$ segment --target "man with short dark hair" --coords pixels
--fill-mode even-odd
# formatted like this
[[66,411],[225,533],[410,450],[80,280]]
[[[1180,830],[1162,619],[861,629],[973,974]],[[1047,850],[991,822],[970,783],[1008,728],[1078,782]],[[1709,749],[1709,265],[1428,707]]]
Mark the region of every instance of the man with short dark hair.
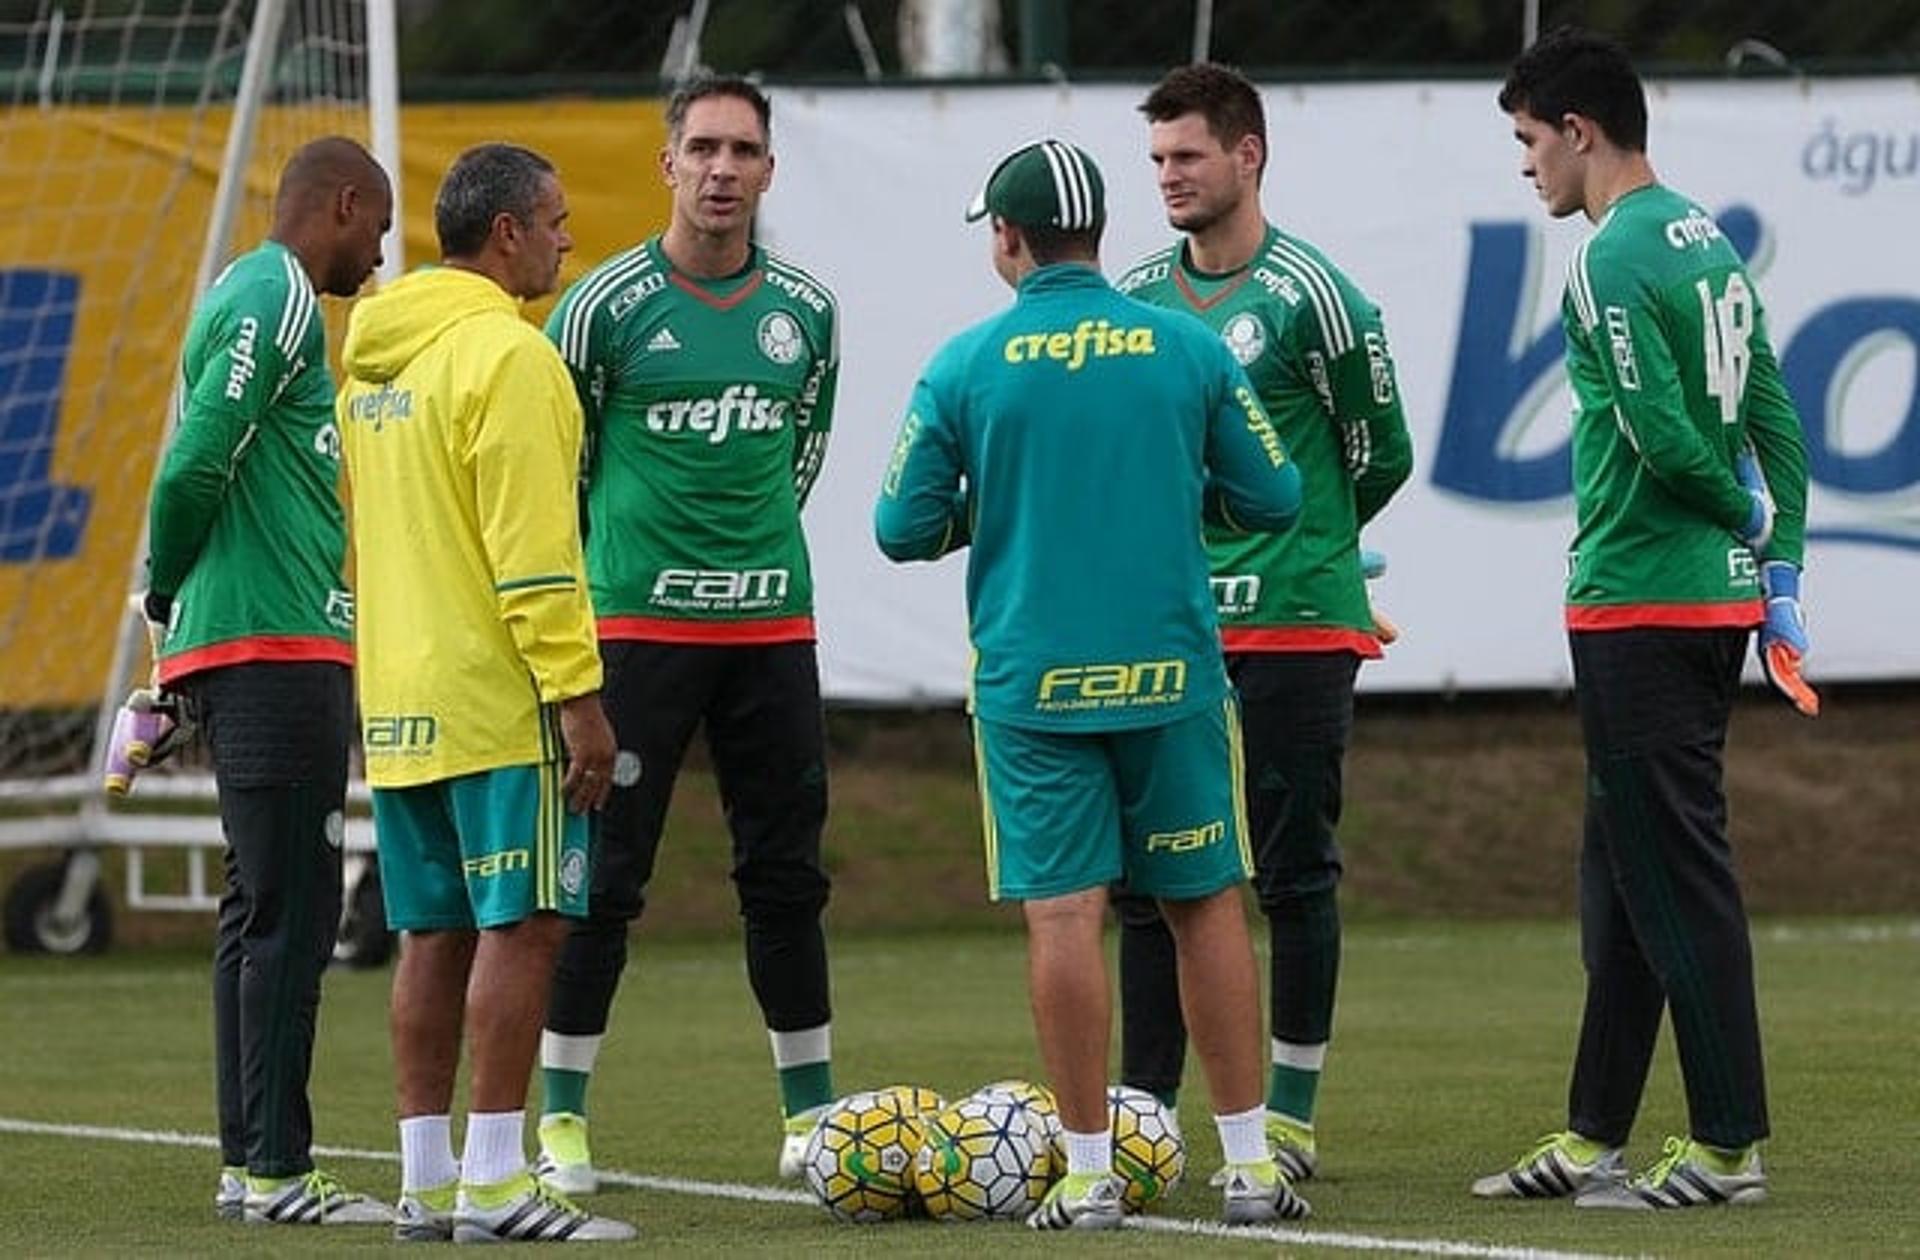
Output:
[[[615,740],[599,701],[601,678],[573,501],[582,424],[563,365],[539,331],[521,320],[516,302],[551,292],[570,241],[564,192],[550,162],[525,148],[495,143],[463,152],[444,177],[434,208],[444,265],[411,274],[358,305],[348,326],[338,411],[352,480],[359,605],[361,715],[388,919],[405,936],[390,1003],[404,1184],[395,1232],[402,1241],[583,1241],[634,1237],[631,1225],[590,1216],[529,1174],[524,1149],[524,1108],[553,961],[572,919],[585,913],[589,863],[586,813],[604,803],[615,764]],[[464,1028],[470,1047],[470,1102],[463,1157],[452,1157],[449,1114]]]
[[838,306],[821,281],[753,240],[754,215],[774,173],[768,98],[747,79],[707,76],[678,90],[667,106],[668,143],[659,160],[673,200],[666,231],[608,259],[567,289],[546,327],[570,369],[588,429],[586,557],[607,679],[608,708],[621,745],[639,755],[643,777],[615,790],[598,824],[590,914],[574,928],[559,958],[542,1046],[541,1175],[571,1193],[595,1189],[585,1098],[627,958],[629,927],[642,913],[679,768],[696,728],[703,725],[733,846],[732,876],[743,920],[747,973],[771,1046],[783,1116],[779,1174],[796,1179],[815,1117],[833,1099],[829,975],[822,916],[830,890],[820,854],[828,791],[809,554],[800,515],[823,461],[838,375]]
[[[1227,668],[1240,700],[1246,735],[1246,790],[1259,907],[1268,924],[1271,1032],[1266,1100],[1268,1141],[1292,1180],[1308,1180],[1318,1168],[1315,1105],[1333,1023],[1342,940],[1337,891],[1343,868],[1337,832],[1343,805],[1343,762],[1353,723],[1355,679],[1362,661],[1379,658],[1393,631],[1370,607],[1359,531],[1379,514],[1412,471],[1411,445],[1380,311],[1323,252],[1265,219],[1260,190],[1269,150],[1258,90],[1236,70],[1206,62],[1169,71],[1139,108],[1149,121],[1150,150],[1169,223],[1187,235],[1135,265],[1116,286],[1138,299],[1193,314],[1215,331],[1245,370],[1301,472],[1304,499],[1300,526],[1284,535],[1248,535],[1210,527],[1207,542]],[[1115,900],[1121,922],[1122,1080],[1171,1102],[1182,1073],[1185,1038],[1172,940],[1151,899],[1122,892]]]
[[1121,1216],[1105,1090],[1111,1002],[1101,942],[1108,884],[1119,878],[1160,901],[1175,937],[1187,1014],[1209,1085],[1226,1162],[1223,1214],[1230,1225],[1302,1217],[1310,1210],[1266,1151],[1260,1102],[1259,995],[1239,890],[1249,874],[1237,765],[1240,724],[1221,661],[1198,524],[1205,517],[1259,530],[1287,529],[1299,508],[1299,476],[1239,365],[1200,323],[1123,298],[1097,271],[1105,199],[1099,168],[1079,147],[1049,139],[1015,150],[993,170],[967,218],[991,220],[994,269],[1018,294],[1011,308],[950,340],[927,365],[909,403],[876,509],[877,542],[892,560],[930,560],[967,545],[974,723],[985,817],[989,895],[1021,900],[1028,929],[1031,1012],[1062,1120],[1069,1169],[1028,1221],[1037,1230],[1115,1228]]
[[[208,734],[226,844],[214,957],[216,1077],[223,1167],[214,1203],[219,1216],[261,1223],[385,1223],[390,1212],[313,1167],[308,1089],[322,978],[340,914],[345,797],[352,724],[353,603],[342,573],[347,541],[338,490],[340,451],[318,294],[351,297],[378,263],[393,204],[388,178],[365,148],[345,137],[326,137],[300,148],[281,173],[269,239],[222,270],[195,311],[183,348],[179,422],[156,479],[150,511],[148,618],[155,625],[160,688],[185,697]],[[134,771],[165,751],[172,716],[128,709],[117,726],[110,790],[127,791]]]
[[[1648,1209],[1759,1202],[1768,1191],[1758,1147],[1769,1129],[1748,925],[1727,836],[1722,756],[1749,630],[1758,625],[1761,660],[1770,682],[1810,717],[1818,705],[1799,668],[1808,646],[1798,600],[1808,474],[1798,417],[1781,381],[1757,293],[1736,252],[1704,209],[1659,183],[1647,158],[1645,91],[1623,49],[1609,38],[1564,28],[1543,38],[1518,59],[1498,99],[1523,150],[1522,168],[1553,218],[1582,213],[1597,226],[1571,260],[1562,311],[1572,392],[1576,531],[1567,568],[1566,617],[1586,750],[1587,798],[1580,875],[1582,952],[1588,983],[1564,1130],[1545,1136],[1510,1169],[1476,1180],[1472,1192],[1487,1198],[1575,1197],[1577,1206]],[[1664,1012],[1670,1010],[1691,1126],[1644,1175],[1626,1178],[1624,1156]]]

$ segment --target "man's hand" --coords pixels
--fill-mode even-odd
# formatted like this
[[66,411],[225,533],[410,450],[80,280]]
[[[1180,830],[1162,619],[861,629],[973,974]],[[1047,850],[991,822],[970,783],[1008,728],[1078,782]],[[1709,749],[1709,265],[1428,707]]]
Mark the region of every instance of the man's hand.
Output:
[[1802,677],[1802,666],[1809,649],[1805,618],[1800,603],[1800,569],[1786,561],[1770,561],[1761,566],[1762,587],[1765,600],[1765,619],[1760,628],[1755,648],[1766,680],[1805,716],[1814,717],[1819,713],[1819,696]]
[[596,692],[561,701],[560,718],[562,738],[568,754],[568,764],[563,786],[569,809],[577,814],[600,809],[614,785],[613,774],[617,751],[614,733],[602,706],[599,696]]
[[1736,479],[1750,496],[1750,512],[1739,534],[1741,540],[1758,556],[1772,536],[1775,513],[1775,503],[1751,443],[1744,443],[1736,456],[1734,468]]

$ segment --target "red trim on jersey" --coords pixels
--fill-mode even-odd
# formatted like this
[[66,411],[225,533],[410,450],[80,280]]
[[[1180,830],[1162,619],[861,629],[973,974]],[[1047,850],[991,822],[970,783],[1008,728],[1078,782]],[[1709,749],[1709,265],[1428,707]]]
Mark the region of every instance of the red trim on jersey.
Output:
[[764,271],[756,270],[738,289],[725,296],[716,295],[696,282],[683,276],[677,271],[670,271],[668,275],[669,280],[684,291],[717,310],[729,310],[742,302],[760,287],[764,280]]
[[1582,631],[1601,631],[1657,627],[1704,629],[1717,628],[1750,628],[1765,620],[1762,601],[1755,599],[1735,602],[1601,605],[1567,605],[1565,609],[1566,629]]
[[814,619],[809,615],[782,618],[744,621],[708,621],[637,616],[610,616],[597,619],[598,636],[603,640],[732,645],[752,645],[816,640]]
[[1226,300],[1250,277],[1252,268],[1249,262],[1231,282],[1226,284],[1211,297],[1203,298],[1192,288],[1181,265],[1176,262],[1172,269],[1174,282],[1184,299],[1198,311],[1206,311]]
[[1268,653],[1350,651],[1364,659],[1380,659],[1384,654],[1378,637],[1368,632],[1338,627],[1222,627],[1223,651],[1230,653]]
[[188,650],[165,658],[160,662],[159,677],[162,684],[169,684],[194,673],[235,664],[265,662],[332,662],[350,667],[354,664],[353,645],[327,636],[261,635],[219,642]]

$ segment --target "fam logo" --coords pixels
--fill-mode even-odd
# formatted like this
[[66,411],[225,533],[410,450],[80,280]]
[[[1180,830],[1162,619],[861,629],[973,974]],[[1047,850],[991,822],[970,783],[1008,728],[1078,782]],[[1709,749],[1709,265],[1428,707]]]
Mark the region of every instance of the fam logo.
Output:
[[1249,366],[1259,358],[1266,348],[1267,339],[1264,327],[1258,317],[1250,312],[1242,312],[1232,317],[1223,327],[1220,334],[1223,341],[1238,363],[1244,367]]
[[793,317],[784,311],[776,310],[765,315],[759,322],[757,329],[758,346],[770,361],[785,366],[798,362],[804,347],[800,329]]
[[[1811,481],[1821,493],[1812,510],[1807,538],[1920,549],[1920,297],[1889,284],[1883,292],[1837,296],[1811,310],[1790,332],[1772,325],[1782,377],[1800,415]],[[1470,257],[1451,379],[1431,477],[1437,487],[1472,500],[1518,506],[1561,501],[1572,493],[1571,442],[1565,404],[1564,339],[1560,323],[1543,315],[1543,302],[1557,300],[1560,286],[1544,278],[1538,232],[1525,222],[1477,222],[1470,226]],[[1737,296],[1707,294],[1713,312],[1701,367],[1721,393],[1744,382],[1745,358],[1726,355],[1728,331],[1738,334],[1750,316],[1721,308]],[[1751,206],[1733,205],[1716,216],[1717,229],[1758,275],[1765,270],[1771,251],[1760,215]],[[1705,223],[1690,218],[1668,228],[1677,248],[1712,239]],[[1609,346],[1618,364],[1624,350],[1637,377],[1645,362],[1632,360],[1630,343]]]

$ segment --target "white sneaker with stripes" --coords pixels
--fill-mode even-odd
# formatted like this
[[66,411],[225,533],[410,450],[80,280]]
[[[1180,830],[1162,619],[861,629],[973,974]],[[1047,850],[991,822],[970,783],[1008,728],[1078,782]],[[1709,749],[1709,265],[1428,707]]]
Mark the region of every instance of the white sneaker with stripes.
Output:
[[1760,1203],[1767,1197],[1767,1179],[1757,1147],[1751,1146],[1735,1157],[1717,1153],[1688,1138],[1668,1137],[1663,1146],[1664,1156],[1647,1173],[1622,1182],[1596,1186],[1582,1192],[1575,1200],[1575,1207],[1650,1210]]
[[247,1224],[352,1225],[390,1225],[393,1220],[392,1210],[385,1204],[345,1188],[335,1177],[318,1169],[302,1175],[281,1179],[248,1178],[243,1203],[243,1217]]
[[548,1184],[525,1172],[499,1186],[475,1186],[461,1184],[453,1217],[453,1238],[456,1243],[625,1241],[635,1238],[639,1231],[629,1223],[593,1215],[580,1208]]
[[1624,1182],[1627,1175],[1622,1153],[1618,1148],[1604,1148],[1568,1130],[1544,1136],[1509,1169],[1477,1179],[1470,1188],[1476,1197],[1533,1199],[1575,1196],[1587,1191]]

